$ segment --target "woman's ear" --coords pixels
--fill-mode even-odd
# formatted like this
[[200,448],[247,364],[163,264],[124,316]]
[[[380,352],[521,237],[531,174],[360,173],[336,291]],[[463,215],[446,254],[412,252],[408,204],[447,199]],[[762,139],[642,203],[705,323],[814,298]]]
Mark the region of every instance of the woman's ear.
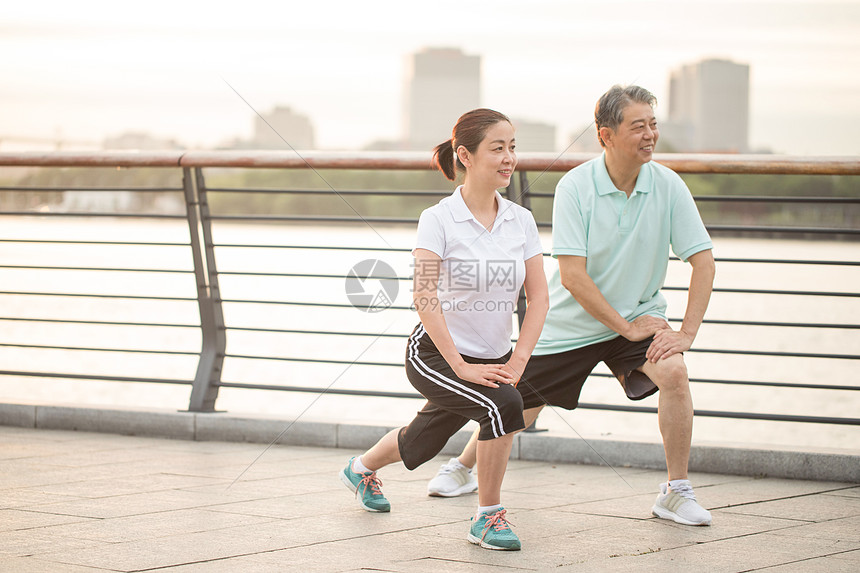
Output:
[[466,167],[471,167],[471,155],[469,151],[463,145],[457,146],[456,153],[458,158],[462,164]]

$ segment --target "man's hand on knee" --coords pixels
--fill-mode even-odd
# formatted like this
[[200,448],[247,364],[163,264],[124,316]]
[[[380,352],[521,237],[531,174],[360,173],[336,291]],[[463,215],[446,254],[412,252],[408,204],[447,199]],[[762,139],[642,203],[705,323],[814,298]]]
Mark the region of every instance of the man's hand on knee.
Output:
[[665,359],[673,355],[682,353],[688,350],[691,346],[693,341],[693,337],[681,331],[676,331],[669,329],[660,330],[654,334],[654,339],[646,353],[646,358],[651,362],[655,363],[662,359]]
[[621,334],[628,340],[634,342],[643,340],[653,335],[662,330],[672,329],[666,320],[653,316],[647,315],[643,315],[630,322],[627,332]]

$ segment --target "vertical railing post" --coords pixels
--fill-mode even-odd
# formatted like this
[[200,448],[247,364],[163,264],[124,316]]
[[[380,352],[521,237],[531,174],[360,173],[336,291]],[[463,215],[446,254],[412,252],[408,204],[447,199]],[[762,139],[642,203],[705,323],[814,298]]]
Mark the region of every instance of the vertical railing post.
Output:
[[197,284],[197,298],[201,320],[202,336],[201,352],[189,402],[189,411],[198,412],[214,412],[218,393],[224,357],[226,350],[226,334],[221,302],[211,229],[209,208],[205,188],[205,183],[201,169],[183,168],[183,180],[195,276]]
[[[518,172],[519,177],[512,179],[510,184],[506,189],[506,194],[508,199],[530,210],[530,202],[528,181],[526,171]],[[518,319],[518,323],[521,328],[525,315],[527,303],[525,294],[525,290],[521,288],[517,302],[517,306],[516,310]]]
[[519,198],[518,203],[527,209],[531,211],[531,192],[526,170],[518,172],[519,178],[519,187],[520,191],[518,197]]

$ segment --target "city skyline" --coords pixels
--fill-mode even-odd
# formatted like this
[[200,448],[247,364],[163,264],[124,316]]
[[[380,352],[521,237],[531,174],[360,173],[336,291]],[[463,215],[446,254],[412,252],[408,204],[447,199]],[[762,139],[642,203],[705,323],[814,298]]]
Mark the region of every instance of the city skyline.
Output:
[[860,40],[855,38],[860,20],[860,5],[855,2],[652,2],[536,2],[526,5],[503,0],[491,6],[445,0],[416,7],[381,1],[362,7],[340,1],[307,7],[298,19],[287,7],[249,0],[240,11],[223,11],[198,3],[153,2],[120,14],[105,2],[83,2],[74,6],[52,1],[17,4],[7,9],[0,31],[0,47],[13,56],[0,62],[5,87],[0,92],[0,136],[97,142],[129,132],[145,131],[159,138],[176,140],[189,147],[215,147],[231,139],[252,137],[251,109],[224,83],[228,82],[261,114],[281,105],[308,116],[314,124],[318,149],[358,149],[374,141],[400,138],[406,58],[424,48],[449,47],[482,57],[482,104],[517,118],[557,126],[558,149],[564,149],[576,130],[591,120],[595,99],[613,83],[638,83],[658,95],[658,120],[668,118],[669,72],[684,64],[712,57],[750,64],[750,148],[801,154],[860,154],[860,144],[851,132],[860,122],[860,76]]

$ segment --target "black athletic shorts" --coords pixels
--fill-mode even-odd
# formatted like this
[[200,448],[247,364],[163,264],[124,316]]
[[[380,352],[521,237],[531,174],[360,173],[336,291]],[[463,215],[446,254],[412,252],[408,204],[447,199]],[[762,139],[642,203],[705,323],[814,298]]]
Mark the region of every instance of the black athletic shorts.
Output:
[[[406,371],[409,381],[428,401],[408,426],[402,428],[398,436],[398,444],[402,460],[408,469],[413,469],[437,455],[451,437],[470,420],[476,420],[480,425],[479,440],[489,440],[524,429],[524,422],[522,414],[523,406],[521,395],[513,385],[500,383],[497,389],[465,381],[457,377],[453,370],[435,346],[420,323],[409,337],[406,355]],[[494,360],[462,356],[469,363],[486,363],[504,364],[511,357],[509,353]]]
[[611,340],[560,353],[543,355],[532,355],[517,387],[522,395],[525,409],[547,404],[569,409],[577,407],[583,384],[600,361],[604,362],[620,382],[628,398],[632,400],[640,400],[655,393],[659,388],[643,373],[636,370],[646,362],[646,352],[654,338],[633,342],[620,336]]

